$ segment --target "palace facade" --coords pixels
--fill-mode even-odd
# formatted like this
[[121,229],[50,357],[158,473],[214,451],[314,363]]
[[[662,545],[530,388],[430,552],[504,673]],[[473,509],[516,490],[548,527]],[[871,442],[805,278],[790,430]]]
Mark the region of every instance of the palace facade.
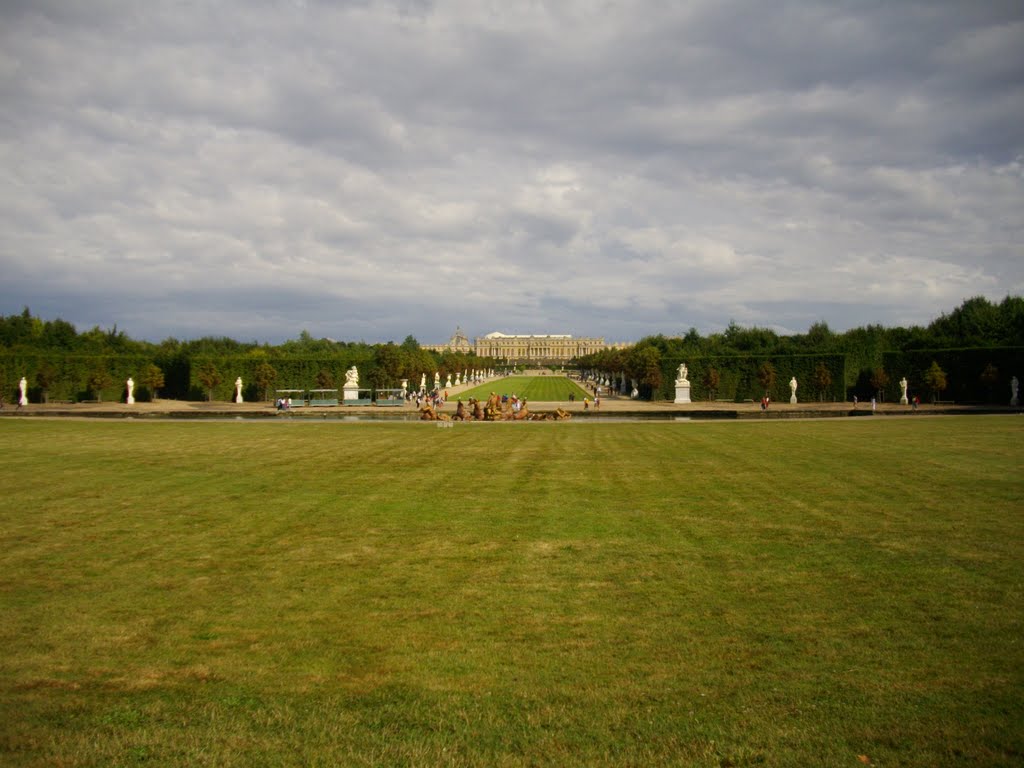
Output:
[[563,362],[607,349],[619,349],[627,347],[628,343],[606,343],[602,337],[574,337],[567,334],[528,335],[493,332],[472,341],[458,328],[446,345],[423,345],[424,349],[437,352],[453,351],[462,352],[472,352],[481,357],[488,357],[509,362]]

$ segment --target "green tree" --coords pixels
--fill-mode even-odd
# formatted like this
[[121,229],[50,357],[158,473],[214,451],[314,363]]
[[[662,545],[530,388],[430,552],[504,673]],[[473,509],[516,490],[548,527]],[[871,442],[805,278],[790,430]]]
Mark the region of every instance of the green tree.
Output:
[[277,377],[277,371],[267,361],[262,361],[254,368],[253,377],[262,400],[268,400],[268,388],[274,383]]
[[757,378],[766,396],[770,396],[770,393],[774,386],[777,378],[777,372],[773,364],[769,361],[765,361],[758,367],[757,374]]
[[36,384],[40,387],[42,403],[48,403],[49,390],[56,381],[58,376],[58,372],[54,365],[48,361],[44,361],[40,366],[35,376]]
[[316,377],[317,386],[322,389],[329,389],[334,388],[335,382],[334,375],[328,370],[321,368]]
[[[375,347],[375,363],[374,367],[378,373],[373,385],[377,387],[397,387],[408,355],[403,347],[399,347],[391,343]],[[458,368],[458,361],[452,360],[444,368],[443,373],[454,373]]]
[[661,351],[655,346],[642,346],[638,345],[623,356],[618,356],[615,361],[620,361],[624,359],[625,371],[629,377],[637,380],[642,396],[651,400],[660,389],[663,381],[663,377],[661,369]]
[[702,384],[707,391],[709,400],[715,400],[720,384],[720,373],[715,367],[709,367],[705,372],[702,378]]
[[213,395],[213,391],[223,380],[222,376],[215,364],[211,361],[206,361],[201,365],[197,374],[197,378],[207,390],[208,401],[212,401]]
[[163,371],[157,366],[151,363],[144,368],[140,377],[141,382],[149,391],[151,397],[154,401],[158,399],[158,390],[166,385]]
[[980,382],[986,387],[988,403],[993,401],[994,389],[999,379],[999,369],[990,362],[987,365],[979,377]]
[[938,362],[933,360],[931,365],[924,375],[924,380],[925,384],[932,393],[932,397],[933,403],[937,402],[939,395],[948,387],[947,376],[944,370],[939,366]]
[[883,400],[883,392],[885,387],[889,384],[890,378],[887,372],[882,367],[877,367],[872,372],[870,379],[870,384],[880,402]]
[[812,387],[819,393],[819,401],[823,401],[825,393],[830,390],[833,380],[829,369],[824,362],[818,362],[812,374],[811,381]]
[[102,401],[102,391],[112,383],[112,378],[109,372],[104,368],[97,368],[90,373],[87,379],[87,386],[90,392],[97,401]]

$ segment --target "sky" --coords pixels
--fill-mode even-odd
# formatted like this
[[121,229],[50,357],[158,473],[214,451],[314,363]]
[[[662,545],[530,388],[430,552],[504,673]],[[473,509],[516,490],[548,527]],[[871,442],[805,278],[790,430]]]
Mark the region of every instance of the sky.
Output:
[[631,342],[652,334],[715,333],[734,323],[792,335],[823,321],[836,331],[867,325],[922,326],[973,296],[1024,295],[1024,0],[334,0],[91,0],[0,0],[0,315],[22,312],[154,341],[215,336],[274,343],[309,334],[348,341],[443,343],[455,332],[556,333]]

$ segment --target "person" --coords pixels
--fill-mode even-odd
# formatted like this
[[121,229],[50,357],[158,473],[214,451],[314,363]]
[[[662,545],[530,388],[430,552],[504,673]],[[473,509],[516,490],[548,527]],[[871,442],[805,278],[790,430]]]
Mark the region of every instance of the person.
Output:
[[599,394],[595,396],[595,398],[594,405],[596,410],[600,408],[600,400],[601,402],[600,394]]
[[912,400],[912,408],[915,412],[918,408],[919,402],[919,396],[915,395]]
[[589,399],[588,397],[584,397],[584,409],[585,411],[589,410]]

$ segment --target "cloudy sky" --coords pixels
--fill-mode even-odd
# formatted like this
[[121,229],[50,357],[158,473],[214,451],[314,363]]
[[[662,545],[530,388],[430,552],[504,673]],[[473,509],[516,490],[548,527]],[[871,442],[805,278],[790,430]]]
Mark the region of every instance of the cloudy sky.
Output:
[[308,332],[344,340],[445,342],[458,324],[468,333],[569,333],[625,341],[655,333],[716,332],[732,322],[796,334],[823,320],[836,331],[867,324],[922,325],[977,294],[996,300],[1024,293],[1024,0],[210,0],[89,0],[0,0],[0,312],[64,318],[84,330],[96,325],[150,340],[220,335],[275,343]]

